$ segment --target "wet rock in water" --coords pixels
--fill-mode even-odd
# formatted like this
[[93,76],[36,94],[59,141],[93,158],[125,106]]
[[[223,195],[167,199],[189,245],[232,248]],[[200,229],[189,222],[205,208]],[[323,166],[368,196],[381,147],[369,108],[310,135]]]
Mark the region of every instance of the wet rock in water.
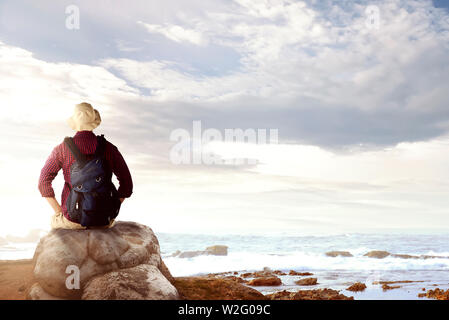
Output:
[[248,281],[239,277],[235,276],[226,276],[221,279],[225,279],[233,281],[239,283],[248,283]]
[[299,272],[292,270],[290,270],[289,273],[290,276],[309,276],[313,275],[313,273],[307,272]]
[[209,278],[222,279],[230,280],[239,283],[247,283],[248,281],[237,276],[233,275],[229,275],[229,273],[211,273],[213,274],[209,274],[205,277]]
[[174,284],[178,291],[182,299],[191,300],[266,300],[266,298],[263,294],[256,290],[231,280],[223,279],[213,279],[201,277],[178,277],[174,279]]
[[180,250],[177,250],[173,253],[172,253],[171,257],[175,257],[179,255],[181,252]]
[[449,300],[449,289],[445,291],[441,289],[437,288],[433,290],[432,289],[427,291],[427,293],[422,293],[418,294],[418,297],[425,297],[433,299],[442,300]]
[[282,285],[282,282],[280,278],[274,276],[272,277],[263,277],[254,279],[249,281],[247,284],[251,286],[277,286]]
[[295,284],[300,285],[304,285],[302,286],[309,285],[316,285],[317,283],[317,278],[305,278],[303,279],[302,279],[295,281]]
[[273,270],[273,274],[280,275],[281,276],[288,275],[286,273],[279,270],[275,270],[274,272]]
[[385,284],[382,285],[382,289],[385,291],[399,288],[402,286],[391,286],[385,283]]
[[206,248],[206,252],[211,255],[223,256],[227,256],[228,252],[228,247],[224,245],[214,245],[216,246],[211,246]]
[[214,245],[216,246],[211,246],[205,249],[205,250],[196,251],[174,252],[177,253],[175,256],[179,258],[191,258],[203,255],[228,256],[227,255],[228,251],[228,247],[223,245]]
[[331,289],[323,288],[325,289],[306,290],[302,290],[295,292],[290,292],[286,290],[266,295],[267,298],[271,300],[353,300],[353,297],[349,297],[339,293],[339,291]]
[[396,281],[375,281],[374,280],[373,285],[386,284],[391,284],[406,283],[423,282],[425,281],[419,280],[398,280]]
[[367,257],[380,259],[384,258],[390,255],[390,253],[386,251],[381,251],[373,250],[375,251],[371,251],[365,254],[364,256],[368,256]]
[[265,267],[263,271],[250,272],[244,273],[241,276],[241,277],[246,278],[257,278],[266,277],[270,277],[274,275],[274,272],[269,269],[265,269]]
[[417,256],[416,256],[404,254],[391,254],[392,257],[404,259],[417,259],[421,257]]
[[179,253],[176,257],[181,258],[191,258],[196,257],[202,255],[206,255],[206,252],[204,251],[187,251]]
[[332,251],[328,252],[325,252],[326,256],[333,257],[341,256],[344,257],[353,257],[353,256],[350,252],[346,251]]
[[346,290],[356,292],[363,291],[367,288],[365,284],[358,282],[356,282],[346,289]]
[[[124,222],[118,221],[113,228],[105,229],[71,230],[60,229],[51,231],[41,239],[34,254],[33,263],[35,283],[28,294],[28,298],[33,299],[159,299],[174,299],[178,297],[176,289],[171,283],[173,278],[161,258],[159,244],[155,235],[149,227],[133,222]],[[78,286],[77,275],[79,275],[79,288]]]

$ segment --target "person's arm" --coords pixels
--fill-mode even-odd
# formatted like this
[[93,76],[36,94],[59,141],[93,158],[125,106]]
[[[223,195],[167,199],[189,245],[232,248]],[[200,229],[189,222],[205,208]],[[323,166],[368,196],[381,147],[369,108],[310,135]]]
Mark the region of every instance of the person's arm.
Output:
[[55,213],[63,212],[62,211],[61,207],[55,197],[47,197],[45,198],[53,209]]
[[56,213],[61,211],[61,208],[57,200],[56,200],[54,191],[52,187],[52,182],[57,175],[59,171],[62,167],[62,163],[61,154],[58,146],[53,149],[53,150],[42,169],[40,174],[38,188],[41,194],[47,201]]
[[130,197],[133,191],[133,183],[131,175],[128,167],[123,157],[119,151],[116,146],[110,145],[113,147],[112,154],[112,171],[116,176],[119,183],[118,193],[122,204],[125,199]]

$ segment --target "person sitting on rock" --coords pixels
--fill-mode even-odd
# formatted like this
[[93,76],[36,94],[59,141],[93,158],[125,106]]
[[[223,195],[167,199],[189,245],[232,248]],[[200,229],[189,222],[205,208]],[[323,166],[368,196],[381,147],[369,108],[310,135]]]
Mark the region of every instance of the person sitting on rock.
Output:
[[[60,144],[54,148],[41,171],[38,187],[41,194],[48,202],[55,212],[51,219],[51,228],[56,229],[84,229],[92,227],[106,228],[112,227],[121,205],[125,199],[131,197],[133,186],[132,178],[126,162],[116,146],[109,142],[102,136],[97,136],[92,132],[101,122],[100,113],[88,103],[84,102],[76,105],[72,117],[66,121],[72,129],[77,131],[73,138],[67,138]],[[62,193],[61,205],[57,202],[52,186],[52,182],[62,167],[65,183]],[[111,180],[114,173],[119,182],[119,187],[117,191]],[[92,173],[98,175],[92,177]]]

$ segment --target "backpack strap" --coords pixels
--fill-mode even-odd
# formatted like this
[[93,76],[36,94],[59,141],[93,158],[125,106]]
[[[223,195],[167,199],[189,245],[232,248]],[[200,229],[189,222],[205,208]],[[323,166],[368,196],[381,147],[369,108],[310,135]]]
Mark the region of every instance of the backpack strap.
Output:
[[64,142],[69,149],[72,154],[81,167],[83,167],[86,165],[87,161],[86,157],[83,155],[75,144],[72,137],[66,137],[64,140]]
[[97,136],[97,145],[95,153],[95,157],[103,157],[106,149],[106,138],[105,140],[103,133],[101,136]]

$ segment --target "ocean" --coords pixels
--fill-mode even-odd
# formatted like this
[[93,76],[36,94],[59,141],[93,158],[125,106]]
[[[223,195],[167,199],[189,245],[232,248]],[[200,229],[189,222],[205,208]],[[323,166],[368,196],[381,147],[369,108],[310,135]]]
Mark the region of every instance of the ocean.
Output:
[[[156,233],[160,243],[161,253],[165,263],[174,276],[187,276],[236,271],[240,273],[261,270],[265,268],[287,272],[291,270],[312,272],[318,279],[318,285],[306,287],[299,287],[293,283],[300,277],[288,276],[281,276],[283,287],[262,287],[257,289],[265,293],[276,291],[281,289],[292,290],[301,289],[332,288],[359,299],[417,299],[417,295],[423,288],[430,289],[437,287],[444,289],[449,289],[449,235],[349,234],[326,236],[261,236],[239,235],[203,235]],[[0,246],[0,260],[28,259],[32,258],[36,243],[9,243]],[[204,255],[191,258],[180,258],[171,256],[176,250],[189,251],[202,250],[211,245],[225,245],[229,247],[227,256],[218,256]],[[421,257],[408,259],[390,256],[380,259],[363,256],[368,252],[373,250],[387,251],[393,254],[404,254]],[[363,293],[346,292],[345,288],[357,281],[365,283],[368,287]],[[398,284],[400,288],[384,291],[376,281],[412,281]],[[353,257],[328,257],[325,253],[331,251],[349,251]],[[424,260],[423,256],[433,256]]]

